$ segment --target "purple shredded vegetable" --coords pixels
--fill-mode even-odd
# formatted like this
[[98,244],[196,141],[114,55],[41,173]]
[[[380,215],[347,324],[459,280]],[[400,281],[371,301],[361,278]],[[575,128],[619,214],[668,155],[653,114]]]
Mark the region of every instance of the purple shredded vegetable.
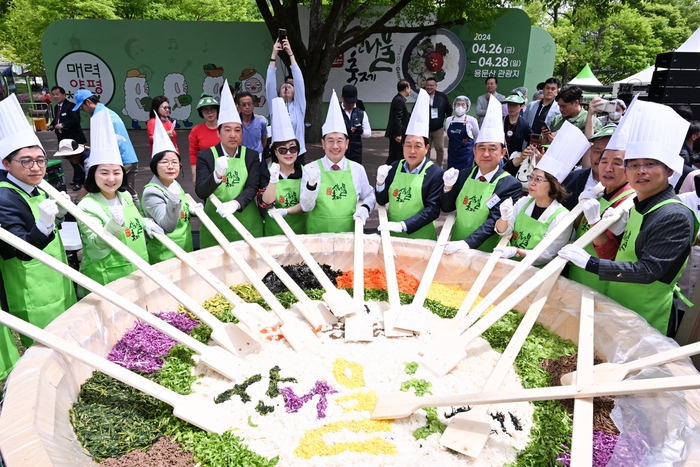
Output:
[[181,331],[187,334],[189,334],[194,328],[200,324],[199,322],[191,318],[185,314],[174,311],[169,311],[165,312],[154,313],[154,315],[163,320],[167,322]]
[[[602,431],[593,431],[593,460],[592,467],[605,467],[609,463],[618,440],[618,435],[606,433]],[[570,467],[571,457],[571,452],[567,451],[559,456],[557,460],[567,467]]]
[[279,391],[282,395],[285,401],[285,408],[288,413],[295,413],[306,403],[312,399],[314,395],[319,395],[320,397],[316,406],[317,412],[317,419],[325,418],[325,414],[327,407],[327,399],[325,395],[338,393],[324,381],[319,380],[315,383],[314,388],[306,394],[300,397],[296,395],[291,387],[282,388]]

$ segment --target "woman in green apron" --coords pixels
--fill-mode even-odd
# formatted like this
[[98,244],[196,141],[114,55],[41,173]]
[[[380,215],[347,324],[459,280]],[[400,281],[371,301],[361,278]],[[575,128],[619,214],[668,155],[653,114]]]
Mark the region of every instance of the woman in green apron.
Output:
[[[145,216],[151,218],[160,226],[170,239],[187,252],[193,251],[193,247],[189,205],[186,200],[184,191],[176,180],[180,173],[181,165],[179,155],[161,123],[157,119],[156,124],[150,167],[154,175],[149,183],[145,185],[141,200],[142,210]],[[154,264],[176,256],[157,239],[150,239],[147,244],[149,261]]]
[[[269,170],[269,183],[259,197],[259,207],[273,209],[280,214],[297,234],[306,234],[307,215],[302,211],[300,201],[302,166],[298,159],[300,145],[294,134],[290,118],[286,111],[283,99],[279,98],[274,98],[271,103],[272,115],[272,134],[273,142],[271,148],[279,163],[271,163]],[[265,217],[264,230],[265,236],[282,235],[283,233],[276,220],[271,217],[268,210]]]

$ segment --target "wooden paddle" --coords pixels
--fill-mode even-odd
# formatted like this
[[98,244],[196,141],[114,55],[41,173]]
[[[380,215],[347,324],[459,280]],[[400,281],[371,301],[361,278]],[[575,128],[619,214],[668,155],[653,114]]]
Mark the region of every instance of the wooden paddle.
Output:
[[[200,304],[189,296],[150,264],[117,238],[105,229],[103,225],[97,222],[70,201],[65,199],[58,191],[44,179],[39,186],[50,195],[60,205],[69,213],[89,228],[101,239],[126,259],[196,316],[204,322],[213,323],[219,321]],[[248,330],[236,325],[228,326],[216,335],[212,334],[212,338],[217,344],[238,356],[242,357],[259,349],[260,345],[256,335]]]
[[[256,332],[266,328],[278,326],[279,322],[273,314],[266,311],[258,303],[247,303],[236,294],[212,273],[198,262],[165,234],[154,233],[153,237],[159,241],[204,280],[230,303],[234,306],[232,313],[237,319],[250,329]],[[205,323],[213,329],[221,327],[221,323],[214,326],[211,324]]]
[[514,390],[485,393],[481,392],[474,393],[427,397],[419,397],[407,392],[392,392],[380,395],[370,419],[396,419],[410,416],[418,409],[428,407],[451,407],[543,400],[558,400],[576,398],[586,398],[632,394],[638,394],[697,389],[700,388],[700,374],[690,376],[680,376],[595,384],[586,387],[577,385]]
[[115,292],[74,269],[0,227],[0,240],[23,252],[89,290],[140,320],[145,322],[198,354],[202,363],[229,379],[236,381],[242,379],[247,372],[248,366],[245,362],[220,347],[208,346],[200,342],[142,308],[127,300]]
[[273,210],[269,214],[275,219],[282,230],[302,258],[325,291],[322,297],[335,317],[335,319],[355,313],[364,312],[364,305],[360,306],[354,302],[347,291],[337,288],[324,272],[318,263],[309,251],[283,217]]
[[401,329],[415,332],[421,334],[427,317],[432,313],[423,306],[426,299],[437,269],[441,260],[445,246],[450,237],[451,232],[455,222],[455,212],[448,214],[429,260],[411,304],[402,306],[399,314],[394,326]]
[[75,359],[173,407],[173,415],[208,432],[222,434],[230,428],[230,422],[220,417],[220,408],[211,400],[206,400],[195,394],[184,396],[162,386],[93,353],[22,320],[0,309],[0,323],[46,346]]
[[[596,383],[620,381],[624,380],[629,373],[660,365],[687,357],[700,354],[700,342],[695,343],[665,351],[625,363],[602,363],[593,367],[593,381]],[[576,371],[565,374],[561,378],[561,385],[573,385]]]
[[202,223],[210,232],[224,251],[234,262],[252,285],[258,291],[282,324],[280,330],[291,346],[298,352],[322,343],[316,335],[309,327],[293,319],[285,321],[282,316],[289,313],[258,276],[242,255],[235,250],[225,236],[203,210],[199,208],[189,194],[185,195],[190,206]]
[[[593,465],[593,444],[592,440],[594,412],[593,398],[576,398],[574,404],[573,425],[571,451],[571,467],[587,467]],[[576,384],[582,386],[590,386],[593,382],[594,346],[594,299],[591,290],[583,290],[581,294],[581,308],[580,312],[577,368],[578,376]]]
[[[245,241],[271,269],[290,291],[300,302],[299,310],[311,325],[316,328],[337,322],[337,318],[327,311],[327,309],[322,304],[313,302],[294,280],[272,256],[233,214],[226,216],[226,219],[242,237]],[[213,194],[209,196],[208,200],[217,208],[223,203]],[[347,297],[351,301],[350,295],[346,293]]]
[[[516,306],[553,274],[558,275],[567,261],[557,256],[534,275],[514,292],[503,300],[492,310],[484,316],[475,324],[457,337],[446,336],[439,342],[432,341],[424,350],[420,362],[427,368],[440,377],[446,374],[463,359],[467,356],[465,347]],[[574,242],[576,246],[585,247],[617,221],[624,210],[633,204],[632,200],[629,198],[615,209],[613,215],[603,219],[596,224],[587,232]],[[483,302],[471,312],[477,314]],[[471,314],[464,319],[469,319]]]
[[354,295],[353,299],[357,308],[363,310],[350,315],[346,315],[345,320],[345,340],[350,341],[370,341],[374,339],[373,322],[371,315],[366,312],[364,302],[364,269],[363,254],[364,232],[364,222],[359,218],[355,218],[354,243],[354,278],[353,287]]
[[[396,272],[393,248],[390,231],[384,230],[380,232],[387,286],[389,309],[384,312],[383,316],[385,337],[398,337],[413,336],[412,332],[393,327],[401,310],[401,306],[399,290]],[[380,224],[389,222],[386,207],[381,205],[377,205]]]
[[[474,407],[469,411],[457,414],[450,422],[440,439],[442,445],[471,457],[477,458],[481,453],[491,432],[491,424],[485,420],[490,406],[485,404]],[[481,392],[488,393],[497,392],[505,379],[537,319],[558,276],[553,274],[540,288],[535,299],[529,308],[501,356]]]
[[[457,313],[453,318],[442,321],[440,326],[434,334],[435,336],[452,331],[467,315],[473,307],[482,289],[496,265],[501,257],[500,251],[493,251],[490,255],[487,261],[474,282]],[[497,246],[502,247],[506,246],[512,235],[502,236]]]

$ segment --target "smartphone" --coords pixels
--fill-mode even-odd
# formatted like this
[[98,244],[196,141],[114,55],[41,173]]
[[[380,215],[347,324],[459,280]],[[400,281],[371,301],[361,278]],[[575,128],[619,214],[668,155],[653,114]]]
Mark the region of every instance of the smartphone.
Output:
[[542,122],[541,127],[541,131],[545,131],[551,132],[551,131],[546,123]]
[[542,135],[540,134],[531,134],[530,137],[530,144],[535,145],[541,145],[543,141]]
[[281,44],[287,37],[286,33],[286,29],[285,29],[282,28],[278,29],[278,39]]
[[616,111],[616,106],[617,106],[616,102],[608,101],[604,101],[604,103],[603,104],[598,106],[596,110],[599,112],[604,113],[611,113]]

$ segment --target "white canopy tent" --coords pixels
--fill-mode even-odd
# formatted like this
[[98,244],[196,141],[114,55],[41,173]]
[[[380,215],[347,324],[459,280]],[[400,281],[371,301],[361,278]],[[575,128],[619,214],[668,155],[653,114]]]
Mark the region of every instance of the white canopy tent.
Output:
[[683,44],[676,49],[676,52],[700,52],[700,28],[698,28]]
[[614,84],[627,84],[627,83],[636,85],[641,86],[649,85],[651,82],[654,70],[655,67],[653,65],[639,72],[620,80],[614,82]]

